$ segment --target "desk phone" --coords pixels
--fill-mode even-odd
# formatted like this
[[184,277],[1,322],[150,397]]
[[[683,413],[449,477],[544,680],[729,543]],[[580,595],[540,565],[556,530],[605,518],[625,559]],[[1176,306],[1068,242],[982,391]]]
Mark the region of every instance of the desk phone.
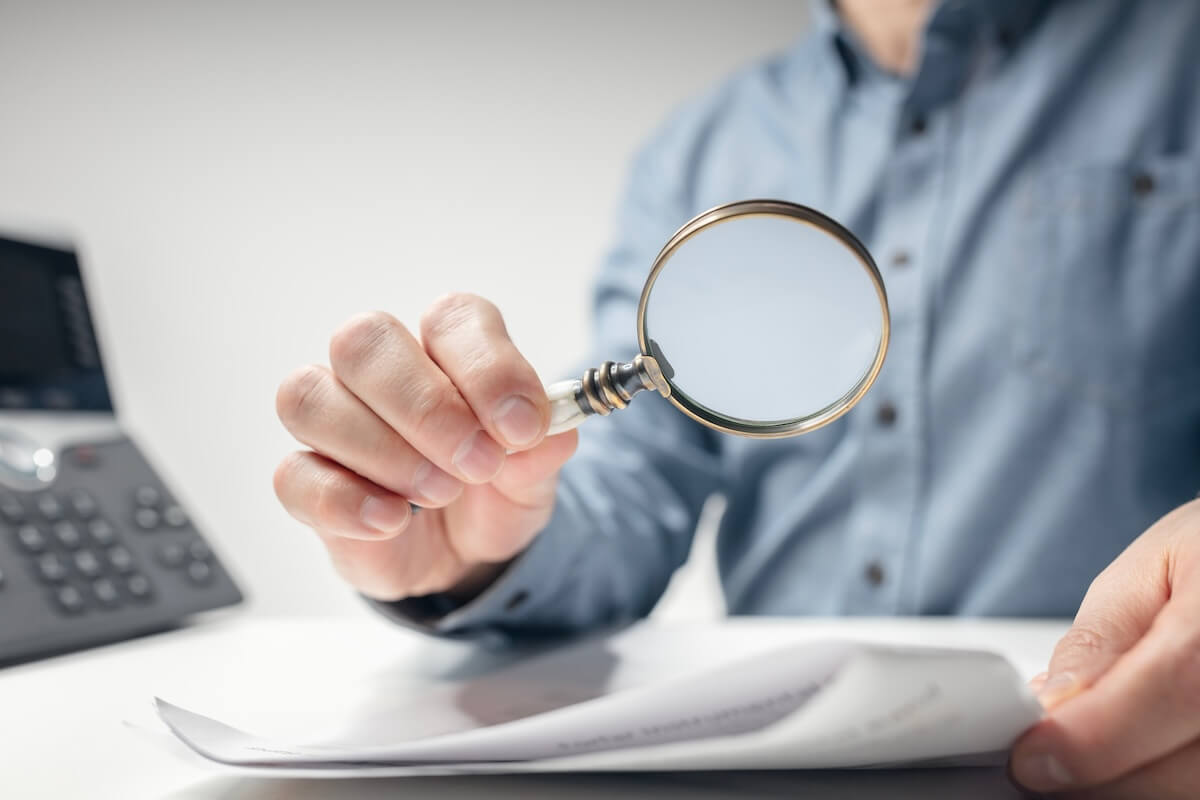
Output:
[[76,255],[71,250],[0,238],[0,664],[22,661],[168,628],[190,614],[240,602],[242,595],[183,506],[119,424],[114,410]]

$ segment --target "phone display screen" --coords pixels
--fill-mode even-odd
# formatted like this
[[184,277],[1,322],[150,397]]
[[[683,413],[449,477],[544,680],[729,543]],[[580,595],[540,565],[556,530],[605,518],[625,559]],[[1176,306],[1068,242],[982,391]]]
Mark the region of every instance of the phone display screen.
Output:
[[112,410],[112,406],[75,253],[67,251],[0,238],[0,410]]

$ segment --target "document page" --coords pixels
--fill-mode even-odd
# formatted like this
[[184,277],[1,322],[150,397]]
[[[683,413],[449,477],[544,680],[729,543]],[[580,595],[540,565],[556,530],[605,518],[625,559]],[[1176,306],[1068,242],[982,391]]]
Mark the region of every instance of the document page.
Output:
[[[639,651],[637,637],[626,637],[612,648],[605,639],[586,641],[482,677],[458,682],[416,699],[406,725],[391,727],[376,720],[369,731],[354,729],[354,721],[330,720],[329,735],[315,741],[293,742],[258,737],[159,699],[159,716],[182,741],[202,756],[234,767],[312,773],[390,774],[428,766],[467,771],[772,769],[892,765],[971,757],[1004,751],[1018,735],[1040,717],[1040,707],[1015,670],[1002,656],[982,651],[877,644],[836,640],[793,643],[742,654],[723,654],[691,667]],[[413,727],[411,713],[429,721],[428,735]],[[643,639],[647,647],[661,646],[662,640]],[[640,662],[631,681],[628,662]]]

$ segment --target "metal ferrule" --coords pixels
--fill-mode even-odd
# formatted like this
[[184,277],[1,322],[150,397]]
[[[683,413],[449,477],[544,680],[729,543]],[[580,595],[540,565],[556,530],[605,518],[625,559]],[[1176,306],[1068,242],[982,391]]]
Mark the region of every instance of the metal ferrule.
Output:
[[644,390],[656,390],[666,397],[670,397],[670,388],[656,360],[652,356],[638,355],[632,362],[620,364],[608,360],[598,368],[587,369],[576,393],[576,402],[585,413],[606,416],[614,410],[625,408],[634,395]]

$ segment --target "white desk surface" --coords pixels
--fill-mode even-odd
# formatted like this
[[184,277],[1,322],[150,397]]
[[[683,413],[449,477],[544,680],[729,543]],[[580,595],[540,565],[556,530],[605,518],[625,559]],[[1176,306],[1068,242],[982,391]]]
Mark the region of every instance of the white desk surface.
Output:
[[[476,673],[498,664],[497,658],[464,644],[432,641],[364,613],[359,617],[275,619],[232,614],[193,627],[84,652],[0,670],[0,796],[7,798],[224,798],[253,799],[336,797],[606,797],[619,794],[716,798],[755,794],[814,797],[927,798],[971,796],[984,799],[1017,797],[1000,770],[975,769],[743,774],[725,773],[435,777],[343,781],[251,778],[231,775],[192,756],[170,740],[122,722],[150,719],[149,700],[155,694],[238,724],[238,707],[247,696],[304,696],[311,705],[336,704],[341,697],[418,685],[442,675]],[[945,619],[874,619],[812,620],[742,619],[729,622],[747,636],[832,636],[995,649],[1007,655],[1027,677],[1041,670],[1066,621],[976,621]],[[369,685],[346,686],[349,676],[369,676]]]

